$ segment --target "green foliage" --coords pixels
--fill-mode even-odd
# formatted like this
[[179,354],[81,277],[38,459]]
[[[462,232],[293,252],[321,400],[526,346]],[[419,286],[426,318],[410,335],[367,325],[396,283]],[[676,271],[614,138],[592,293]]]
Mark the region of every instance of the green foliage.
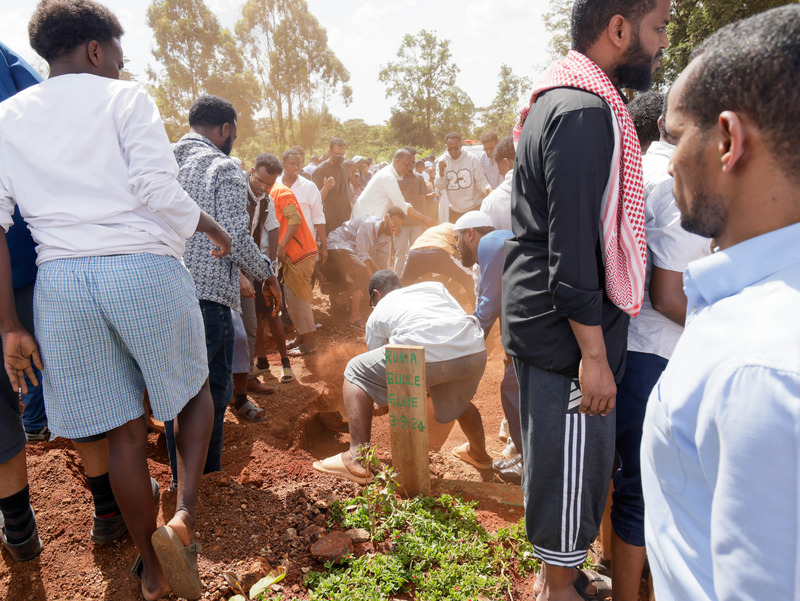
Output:
[[571,11],[573,4],[573,0],[550,0],[549,9],[543,16],[546,30],[552,35],[548,43],[548,48],[552,61],[566,56],[571,47],[570,30],[570,23]]
[[391,135],[402,144],[431,147],[442,138],[445,133],[450,130],[467,131],[471,129],[474,106],[466,93],[456,86],[456,76],[460,70],[452,61],[449,40],[439,40],[434,33],[423,29],[416,35],[406,34],[397,53],[397,60],[386,64],[379,73],[379,80],[386,85],[386,96],[395,98],[396,102],[390,122]]
[[[795,3],[788,0],[671,0],[671,22],[667,30],[670,43],[670,47],[665,51],[661,69],[654,75],[654,84],[661,89],[668,87],[689,63],[692,52],[708,37],[721,27],[775,7]],[[553,60],[566,55],[570,45],[569,28],[570,16],[573,0],[550,0],[549,10],[544,15],[546,29],[552,36],[548,46]]]
[[703,41],[720,28],[726,25],[776,7],[794,3],[786,0],[672,0],[671,9],[672,19],[668,29],[670,46],[664,53],[662,68],[654,77],[655,84],[662,88],[668,87],[687,66],[694,51]]
[[311,592],[311,599],[347,600],[351,599],[378,600],[389,599],[398,594],[409,593],[419,600],[467,600],[482,595],[493,599],[504,598],[511,585],[511,571],[529,572],[536,569],[538,563],[533,558],[532,549],[525,537],[523,522],[499,530],[492,536],[478,522],[474,509],[477,502],[468,503],[446,494],[438,498],[422,497],[401,501],[392,492],[392,471],[388,470],[381,474],[355,499],[338,502],[333,507],[333,521],[345,528],[372,528],[373,541],[388,549],[387,554],[373,553],[358,557],[349,556],[338,564],[326,564],[324,572],[310,572],[304,582]]
[[352,90],[347,83],[350,77],[349,72],[328,46],[327,31],[310,11],[305,0],[248,0],[242,8],[242,17],[236,24],[235,31],[243,51],[245,62],[258,80],[262,91],[258,109],[268,112],[271,138],[283,149],[298,142],[308,150],[318,144],[319,131],[332,120],[328,110],[329,103],[336,97],[347,105],[352,100]]
[[521,99],[531,90],[531,80],[524,76],[520,77],[516,76],[508,65],[502,64],[500,69],[498,85],[496,94],[491,104],[483,110],[483,119],[485,128],[495,130],[501,138],[510,134],[518,118],[517,109]]
[[218,19],[202,0],[154,0],[147,10],[147,23],[153,29],[154,39],[153,54],[163,68],[161,72],[149,67],[148,76],[152,84],[151,90],[165,123],[168,135],[174,141],[188,130],[188,111],[193,101],[204,93],[220,95],[234,104],[238,113],[239,136],[246,138],[253,133],[252,116],[256,108],[259,91],[256,80],[250,72],[245,70],[242,59],[230,31],[220,25]]

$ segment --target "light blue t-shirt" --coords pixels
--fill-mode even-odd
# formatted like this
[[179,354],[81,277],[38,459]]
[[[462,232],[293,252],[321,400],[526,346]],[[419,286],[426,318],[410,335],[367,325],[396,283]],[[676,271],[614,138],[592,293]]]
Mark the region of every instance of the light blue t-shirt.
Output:
[[690,264],[683,278],[687,297],[687,326],[663,375],[650,397],[644,426],[641,461],[647,548],[657,599],[755,601],[800,599],[800,369],[800,223],[756,237]]

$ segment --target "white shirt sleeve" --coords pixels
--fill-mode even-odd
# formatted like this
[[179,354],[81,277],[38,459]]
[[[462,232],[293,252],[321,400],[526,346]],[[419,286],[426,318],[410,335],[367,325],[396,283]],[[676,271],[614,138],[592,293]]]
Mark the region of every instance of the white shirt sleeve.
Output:
[[[326,224],[321,194],[314,184],[309,189],[308,198],[309,196],[309,205],[311,209],[311,222],[313,225]],[[313,186],[313,192],[311,189]]]
[[13,224],[13,215],[15,206],[15,202],[9,191],[6,188],[0,176],[0,228],[1,226],[6,233]]
[[177,181],[178,169],[176,161],[156,105],[143,87],[137,85],[119,99],[127,102],[120,112],[118,127],[120,149],[128,166],[128,182],[133,192],[148,208],[184,238],[189,238],[196,230],[201,211],[198,205],[183,189]]
[[710,254],[710,240],[685,231],[680,223],[680,212],[675,204],[672,192],[673,183],[671,177],[657,186],[648,197],[646,202],[648,217],[646,224],[647,243],[652,257],[652,264],[662,269],[682,273],[690,262]]
[[401,208],[406,215],[408,214],[408,209],[412,207],[411,203],[406,202],[400,189],[398,180],[394,177],[388,178],[384,186],[386,195],[390,200],[392,205]]

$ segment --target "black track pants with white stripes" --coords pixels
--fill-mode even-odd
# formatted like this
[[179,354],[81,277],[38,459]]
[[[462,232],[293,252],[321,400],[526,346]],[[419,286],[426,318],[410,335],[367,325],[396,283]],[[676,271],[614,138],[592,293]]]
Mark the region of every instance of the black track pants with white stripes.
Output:
[[576,567],[583,563],[588,548],[598,533],[608,493],[615,449],[615,409],[606,416],[587,416],[579,412],[581,397],[578,380],[540,369],[514,358],[520,389],[520,408],[524,462],[523,485],[527,536],[534,548],[534,555],[547,564],[563,567]]

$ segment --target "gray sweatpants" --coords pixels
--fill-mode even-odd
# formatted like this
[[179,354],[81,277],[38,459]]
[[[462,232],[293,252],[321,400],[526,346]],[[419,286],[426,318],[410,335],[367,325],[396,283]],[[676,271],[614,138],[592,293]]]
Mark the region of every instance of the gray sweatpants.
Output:
[[524,461],[523,484],[525,503],[526,534],[534,549],[534,556],[548,564],[561,567],[578,567],[585,561],[588,548],[597,536],[605,506],[611,477],[615,447],[615,409],[607,416],[588,416],[579,412],[581,394],[577,379],[539,369],[515,358],[514,364],[519,382],[521,429]]

